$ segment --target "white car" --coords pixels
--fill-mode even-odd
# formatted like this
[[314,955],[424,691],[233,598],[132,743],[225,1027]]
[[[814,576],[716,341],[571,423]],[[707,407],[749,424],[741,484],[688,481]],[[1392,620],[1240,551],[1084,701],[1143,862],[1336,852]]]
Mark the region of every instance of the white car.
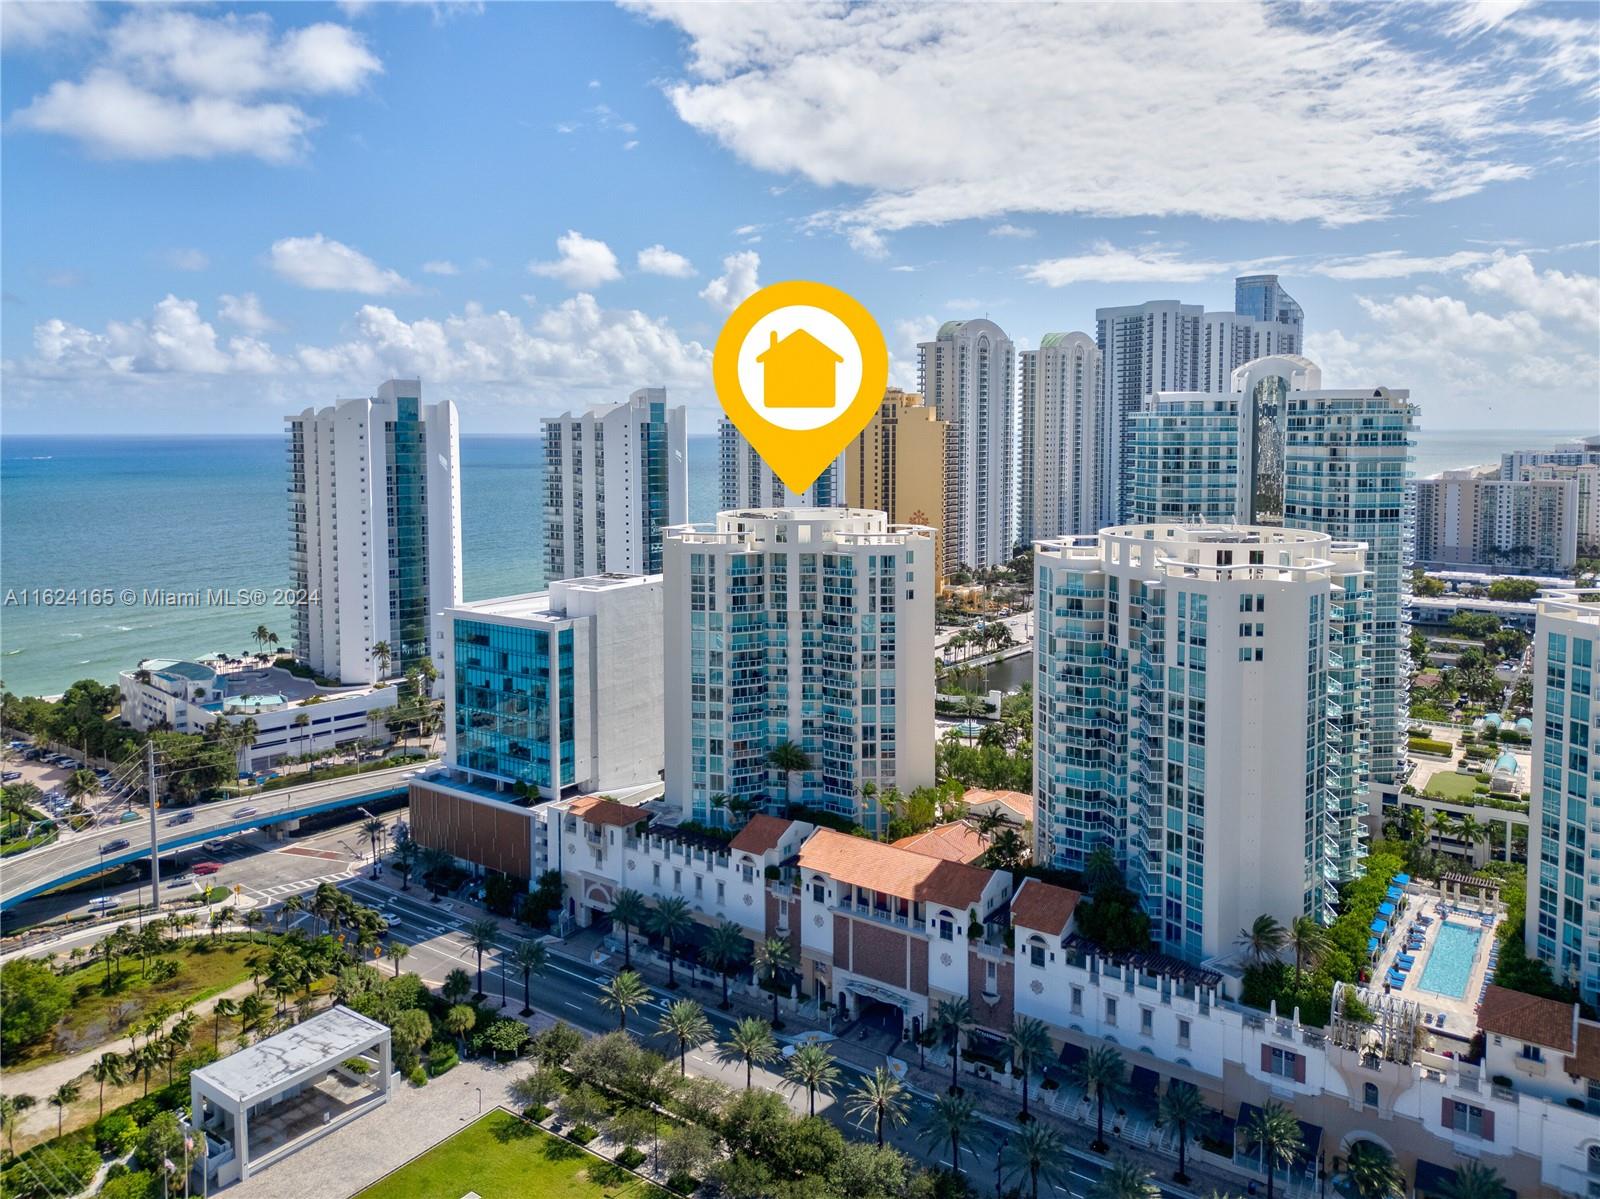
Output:
[[168,886],[175,887],[190,885],[196,881],[196,876],[192,873],[186,873],[170,879]]
[[400,928],[403,924],[403,918],[400,913],[392,909],[381,909],[380,914],[385,922],[388,929]]

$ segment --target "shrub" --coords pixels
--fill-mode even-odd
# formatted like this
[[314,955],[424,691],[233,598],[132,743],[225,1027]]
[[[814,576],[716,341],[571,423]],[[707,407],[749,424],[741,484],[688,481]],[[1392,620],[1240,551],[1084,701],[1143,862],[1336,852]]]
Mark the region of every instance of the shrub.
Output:
[[681,1172],[671,1175],[667,1181],[668,1189],[679,1195],[693,1195],[700,1185],[699,1180],[686,1173]]
[[111,1112],[96,1122],[93,1128],[94,1143],[102,1152],[122,1156],[132,1151],[138,1139],[139,1125],[127,1109],[119,1109]]
[[646,1160],[647,1154],[635,1147],[628,1147],[618,1154],[616,1159],[617,1163],[630,1170],[635,1169]]
[[546,1105],[541,1104],[525,1108],[522,1113],[525,1119],[541,1124],[552,1115],[554,1109]]
[[85,1189],[97,1172],[101,1162],[100,1156],[87,1136],[79,1131],[42,1143],[22,1153],[0,1177],[0,1193],[11,1199],[54,1199],[61,1194],[75,1194]]
[[407,1077],[408,1081],[413,1085],[418,1087],[425,1086],[428,1080],[428,1076],[422,1066],[419,1064],[412,1068]]
[[453,1045],[446,1043],[441,1043],[433,1046],[430,1050],[428,1057],[428,1067],[431,1077],[437,1077],[455,1067],[459,1062],[459,1058]]
[[69,986],[45,965],[31,959],[17,958],[0,965],[0,1002],[5,1016],[0,1023],[0,1050],[8,1057],[50,1035],[57,1021],[70,1005]]
[[581,1124],[574,1127],[568,1135],[570,1139],[581,1145],[586,1145],[598,1135],[595,1127],[585,1124]]
[[130,1171],[113,1178],[108,1175],[106,1182],[98,1193],[101,1199],[154,1199],[161,1195],[161,1188],[155,1175],[146,1171]]

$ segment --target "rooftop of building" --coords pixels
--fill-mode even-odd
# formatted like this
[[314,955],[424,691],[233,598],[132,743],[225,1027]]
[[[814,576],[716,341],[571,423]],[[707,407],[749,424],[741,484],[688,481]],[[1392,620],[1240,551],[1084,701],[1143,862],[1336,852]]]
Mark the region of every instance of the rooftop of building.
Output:
[[579,797],[570,801],[567,806],[568,811],[591,825],[630,828],[652,819],[651,813],[635,805],[625,804],[604,796],[591,795]]
[[[394,683],[360,684],[332,687],[320,686],[312,680],[277,666],[236,664],[218,658],[198,661],[165,658],[143,659],[135,671],[124,672],[124,676],[137,676],[138,671],[149,671],[153,678],[188,690],[188,684],[205,687],[204,706],[230,715],[271,711],[300,705],[314,699],[320,701],[372,694],[394,687]],[[221,688],[223,695],[219,701],[211,692]]]
[[903,545],[909,536],[934,536],[930,526],[890,523],[886,512],[846,507],[728,509],[717,513],[714,522],[681,524],[665,529],[667,540],[695,544],[715,544],[750,547],[772,544],[798,548],[808,545]]
[[1531,995],[1490,984],[1485,991],[1478,1015],[1479,1028],[1486,1033],[1504,1036],[1571,1054],[1577,1054],[1578,1009],[1576,1005]]
[[758,813],[752,817],[730,842],[728,847],[733,851],[760,856],[778,847],[794,822],[787,819],[762,813]]
[[963,798],[969,813],[992,807],[998,808],[1015,819],[1027,822],[1033,821],[1035,809],[1034,799],[1031,794],[1010,790],[993,790],[968,787]]
[[1064,936],[1082,896],[1080,892],[1030,878],[1025,880],[1011,901],[1010,912],[1013,926],[1034,930],[1056,936]]
[[339,1005],[192,1073],[210,1092],[246,1105],[259,1098],[269,1096],[309,1070],[335,1065],[390,1034],[387,1026]]
[[569,594],[582,593],[586,594],[623,591],[658,585],[663,576],[605,572],[599,574],[553,581],[547,590],[466,602],[449,609],[452,616],[459,619],[493,618],[540,622],[561,623],[581,615],[569,613],[566,598]]
[[950,861],[973,864],[988,851],[990,841],[964,822],[955,820],[891,842],[893,846],[924,855]]
[[1589,1021],[1579,1021],[1576,1053],[1566,1057],[1564,1064],[1565,1071],[1570,1075],[1600,1082],[1600,1023]]
[[1542,594],[1534,601],[1539,615],[1577,621],[1600,626],[1600,588],[1573,588],[1567,590]]
[[803,870],[819,872],[837,881],[913,901],[964,909],[977,905],[995,872],[826,829],[817,829],[801,848],[797,862]]

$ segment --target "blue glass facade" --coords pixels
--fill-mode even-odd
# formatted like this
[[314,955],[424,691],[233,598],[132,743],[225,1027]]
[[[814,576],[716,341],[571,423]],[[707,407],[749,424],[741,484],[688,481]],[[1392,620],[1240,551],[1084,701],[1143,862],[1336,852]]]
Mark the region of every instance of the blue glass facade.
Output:
[[573,631],[569,628],[556,631],[459,619],[454,622],[455,761],[461,768],[512,782],[522,782],[554,793],[575,782],[575,704]]
[[428,657],[429,590],[427,540],[427,456],[425,428],[420,415],[420,397],[398,397],[396,419],[385,423],[387,488],[390,643],[393,669],[401,674]]

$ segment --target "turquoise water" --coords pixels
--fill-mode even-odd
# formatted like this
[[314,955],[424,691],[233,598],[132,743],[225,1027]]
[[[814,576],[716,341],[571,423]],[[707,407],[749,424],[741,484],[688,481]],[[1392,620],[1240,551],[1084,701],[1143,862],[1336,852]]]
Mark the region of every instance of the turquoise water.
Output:
[[1441,926],[1417,985],[1419,990],[1457,999],[1464,997],[1470,978],[1478,947],[1483,934],[1481,930],[1458,924],[1446,922]]
[[[284,587],[288,583],[288,544],[282,435],[117,437],[36,435],[0,437],[0,597],[17,592],[0,611],[0,682],[18,694],[55,694],[80,677],[114,682],[118,672],[147,656],[190,658],[214,652],[254,649],[250,634],[260,623],[286,637],[289,611],[272,605],[175,607],[149,603],[37,607],[16,598],[31,589],[154,589],[171,592]],[[540,497],[543,491],[543,446],[540,438],[465,436],[461,438],[464,592],[468,600],[538,589],[543,585]],[[1543,447],[1582,431],[1431,431],[1423,428],[1415,454],[1416,474],[1496,460],[1502,449],[1515,446]],[[717,439],[701,435],[689,439],[689,517],[709,520],[717,507]]]
[[[144,657],[192,658],[213,652],[255,649],[250,635],[260,623],[287,639],[289,610],[269,604],[179,607],[144,602],[146,589],[173,592],[284,587],[288,582],[288,532],[282,436],[112,437],[6,436],[0,440],[0,600],[12,593],[0,611],[0,682],[17,694],[55,694],[80,677],[109,682]],[[461,438],[464,596],[471,600],[543,587],[543,446],[539,437],[466,437]],[[717,503],[717,446],[715,437],[690,437],[689,517],[710,520]],[[107,589],[119,599],[115,604],[41,607],[25,602],[34,589]],[[140,593],[132,606],[120,603],[120,591],[130,586]]]

